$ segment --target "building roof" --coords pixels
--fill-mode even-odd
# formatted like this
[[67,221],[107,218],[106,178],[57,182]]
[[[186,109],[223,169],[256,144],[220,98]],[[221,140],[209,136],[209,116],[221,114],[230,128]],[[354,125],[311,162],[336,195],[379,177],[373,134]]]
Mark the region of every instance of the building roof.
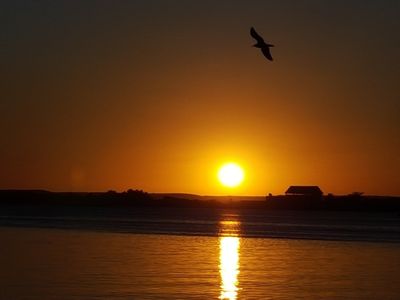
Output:
[[286,194],[290,194],[309,195],[322,195],[323,193],[319,187],[317,186],[291,186],[287,189]]

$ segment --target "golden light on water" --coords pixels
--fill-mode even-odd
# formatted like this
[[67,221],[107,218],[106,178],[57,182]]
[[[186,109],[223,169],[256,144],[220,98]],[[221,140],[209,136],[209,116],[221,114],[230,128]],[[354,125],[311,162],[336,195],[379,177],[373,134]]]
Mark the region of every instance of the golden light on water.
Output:
[[[238,231],[239,222],[235,221],[220,221],[221,230],[221,234],[227,236],[220,236],[220,266],[221,286],[220,299],[234,300],[237,299],[239,281],[238,277],[240,270],[239,265],[240,243],[240,239],[237,235]],[[231,230],[234,228],[236,230]]]
[[220,299],[224,299],[233,300],[237,299],[238,287],[239,261],[239,252],[240,242],[239,237],[234,237],[229,236],[225,237],[220,237],[220,263],[221,285],[221,290]]

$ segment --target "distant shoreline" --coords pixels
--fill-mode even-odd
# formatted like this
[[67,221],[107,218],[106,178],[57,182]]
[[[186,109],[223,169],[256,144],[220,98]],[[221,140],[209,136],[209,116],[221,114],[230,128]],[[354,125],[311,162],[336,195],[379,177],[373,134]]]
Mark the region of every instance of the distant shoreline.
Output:
[[318,197],[310,195],[282,195],[261,197],[255,196],[202,196],[190,194],[185,194],[173,193],[169,194],[153,193],[148,193],[141,190],[130,190],[123,192],[117,192],[113,191],[103,192],[52,192],[44,190],[0,190],[0,206],[28,206],[32,205],[59,206],[87,206],[110,207],[200,207],[249,208],[272,210],[307,210],[338,211],[365,211],[374,212],[385,211],[396,212],[400,215],[400,197],[396,196],[373,196],[357,194],[345,195],[338,196],[329,194]]

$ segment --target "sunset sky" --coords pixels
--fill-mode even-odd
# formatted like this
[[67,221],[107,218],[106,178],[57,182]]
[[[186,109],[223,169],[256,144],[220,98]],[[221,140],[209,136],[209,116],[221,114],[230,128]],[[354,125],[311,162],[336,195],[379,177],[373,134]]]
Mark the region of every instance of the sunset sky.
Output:
[[[136,188],[152,192],[181,192],[208,195],[248,195],[283,194],[289,185],[319,185],[324,193],[347,194],[355,191],[384,195],[400,195],[400,0],[322,1],[318,0],[234,1],[143,0],[139,1],[2,1],[0,5],[1,80],[0,123],[0,188],[29,188],[59,191],[100,191]],[[246,171],[243,185],[234,189],[224,188],[217,180],[218,168],[227,161],[237,162]],[[275,47],[271,49],[274,61],[267,61],[256,47],[249,33],[251,25]]]

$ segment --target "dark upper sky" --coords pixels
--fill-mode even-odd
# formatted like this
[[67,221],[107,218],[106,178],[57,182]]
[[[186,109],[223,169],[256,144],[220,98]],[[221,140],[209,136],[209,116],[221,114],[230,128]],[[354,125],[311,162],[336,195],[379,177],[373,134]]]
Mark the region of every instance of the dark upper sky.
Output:
[[[141,188],[150,191],[210,194],[249,194],[282,193],[291,184],[319,184],[324,192],[343,193],[362,191],[367,193],[400,195],[400,86],[400,1],[310,1],[154,1],[2,1],[0,5],[1,57],[0,188],[43,188],[55,190],[95,190]],[[215,179],[216,169],[225,161],[237,161],[246,171],[246,182],[235,191],[224,190]],[[275,46],[272,50],[274,62],[267,61],[252,45],[254,41],[248,33],[251,26]]]

